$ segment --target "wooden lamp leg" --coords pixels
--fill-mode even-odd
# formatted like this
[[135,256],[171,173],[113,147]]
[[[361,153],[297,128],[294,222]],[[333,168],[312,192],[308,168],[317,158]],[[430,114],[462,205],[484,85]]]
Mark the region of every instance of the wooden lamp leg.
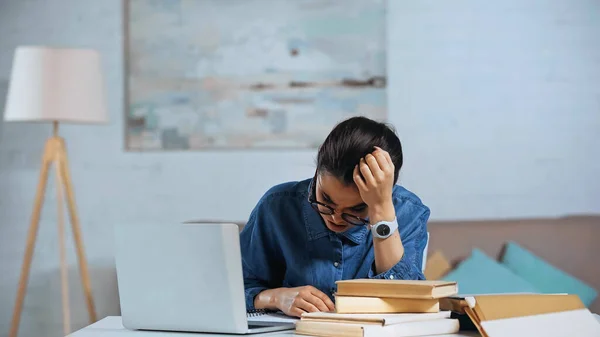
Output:
[[42,161],[42,165],[39,178],[31,221],[29,228],[25,252],[11,324],[9,337],[17,337],[26,289],[27,287],[39,224],[47,184],[49,168],[54,162],[56,169],[58,213],[58,233],[60,252],[63,314],[63,328],[66,336],[70,331],[70,315],[68,289],[68,277],[65,244],[65,239],[63,196],[63,187],[65,191],[76,249],[83,289],[85,294],[90,323],[97,321],[91,286],[79,221],[76,210],[74,194],[69,171],[65,144],[63,139],[57,136],[57,126],[55,122],[55,135],[46,142]]
[[40,216],[48,178],[48,172],[54,153],[52,144],[49,140],[46,144],[43,156],[42,163],[35,199],[33,211],[28,233],[24,258],[22,266],[17,295],[12,318],[9,337],[17,337],[25,294],[25,292],[28,282],[29,276],[39,225]]
[[63,182],[62,177],[60,173],[61,169],[61,161],[57,159],[54,163],[55,165],[56,185],[57,201],[58,231],[57,233],[59,245],[61,280],[61,285],[63,316],[63,331],[65,336],[70,333],[70,307],[69,298],[68,275],[65,238],[64,212]]
[[84,249],[80,225],[76,209],[75,199],[69,170],[66,148],[62,140],[59,149],[58,159],[60,163],[60,171],[62,179],[66,192],[67,202],[77,254],[82,284],[86,298],[86,301],[89,317],[90,324],[97,321],[94,301],[93,299],[89,275],[87,262]]

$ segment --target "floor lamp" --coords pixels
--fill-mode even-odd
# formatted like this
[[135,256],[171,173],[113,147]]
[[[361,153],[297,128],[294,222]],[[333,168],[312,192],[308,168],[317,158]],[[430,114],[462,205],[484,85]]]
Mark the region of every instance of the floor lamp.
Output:
[[90,322],[96,322],[96,314],[75,200],[69,169],[65,140],[57,134],[59,123],[87,124],[105,123],[108,121],[100,56],[96,51],[87,49],[53,48],[33,46],[23,46],[16,49],[14,56],[4,118],[8,122],[47,122],[53,124],[53,134],[46,142],[42,160],[37,189],[27,237],[25,250],[11,324],[10,337],[17,337],[30,270],[49,173],[52,165],[55,171],[58,211],[57,225],[59,246],[62,302],[63,312],[63,327],[65,334],[70,333],[70,318],[64,220],[64,199],[66,198],[83,288],[85,295]]

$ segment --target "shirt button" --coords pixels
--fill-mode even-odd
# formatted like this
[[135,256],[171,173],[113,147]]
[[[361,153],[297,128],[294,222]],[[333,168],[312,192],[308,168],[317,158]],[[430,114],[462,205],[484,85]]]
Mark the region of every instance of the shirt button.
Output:
[[394,275],[390,275],[390,279],[394,279]]
[[337,262],[334,262],[334,266],[337,267],[339,266],[339,262],[335,261]]

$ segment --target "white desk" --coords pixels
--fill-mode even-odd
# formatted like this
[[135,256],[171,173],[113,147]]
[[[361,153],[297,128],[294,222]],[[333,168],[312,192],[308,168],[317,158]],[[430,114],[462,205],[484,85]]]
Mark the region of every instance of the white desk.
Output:
[[[218,337],[233,336],[235,335],[217,334],[165,332],[151,331],[135,331],[124,329],[120,316],[110,316],[73,333],[68,335],[67,337],[190,337],[194,336],[211,337]],[[282,332],[276,332],[260,334],[246,335],[249,336],[255,337],[274,336],[287,336],[291,337],[296,336],[301,336],[295,334],[294,331],[284,331]],[[436,335],[436,337],[474,337],[481,336],[477,333],[459,333],[461,334]]]
[[[194,336],[211,337],[219,337],[234,336],[234,335],[220,334],[188,333],[169,332],[147,331],[136,331],[128,330],[122,326],[121,316],[109,316],[97,322],[70,334],[65,337],[190,337]],[[284,331],[282,332],[276,332],[260,334],[246,335],[254,337],[276,336],[301,337],[292,331]],[[457,334],[437,335],[435,337],[479,337],[480,335],[475,332],[462,332]],[[600,316],[595,315],[596,319],[600,322]],[[236,336],[245,336],[243,335],[235,335]]]
[[[208,334],[173,332],[151,331],[139,331],[129,330],[123,327],[121,317],[119,316],[109,316],[97,322],[70,334],[66,337],[185,337],[196,336],[196,335],[204,337],[218,337],[231,336],[226,334]],[[282,331],[265,334],[254,334],[250,336],[272,336],[277,335],[281,336],[285,335],[290,336],[294,336],[293,331]]]

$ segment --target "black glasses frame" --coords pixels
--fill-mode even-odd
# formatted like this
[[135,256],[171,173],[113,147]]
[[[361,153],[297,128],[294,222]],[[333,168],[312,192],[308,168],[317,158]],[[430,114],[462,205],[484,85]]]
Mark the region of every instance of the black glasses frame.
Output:
[[[312,207],[314,209],[318,212],[325,215],[333,215],[337,211],[330,206],[322,203],[316,200],[316,189],[317,171],[315,174],[311,182],[310,195],[309,193],[308,201]],[[348,224],[356,226],[363,226],[371,224],[368,219],[362,218],[351,214],[345,213],[341,213],[341,216]],[[321,210],[319,207],[325,207],[326,211]]]

